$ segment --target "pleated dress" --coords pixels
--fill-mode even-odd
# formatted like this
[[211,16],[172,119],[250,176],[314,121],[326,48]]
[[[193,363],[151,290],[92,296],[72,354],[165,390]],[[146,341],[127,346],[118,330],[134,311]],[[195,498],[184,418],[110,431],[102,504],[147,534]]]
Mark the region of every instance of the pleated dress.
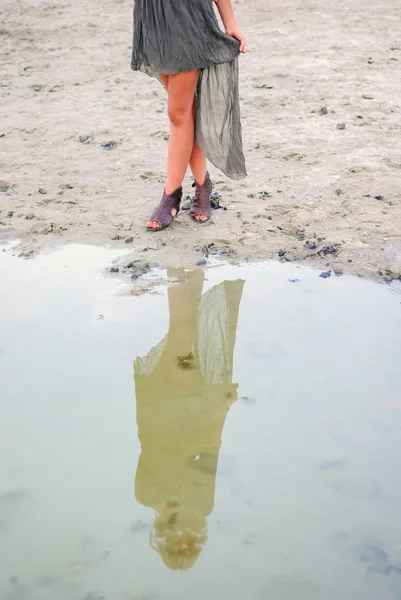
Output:
[[200,69],[200,74],[196,94],[196,108],[195,140],[209,161],[229,177],[238,180],[247,176],[242,146],[242,133],[240,116],[238,70],[239,43],[236,39],[229,37],[220,29],[213,6],[212,0],[135,0],[134,9],[134,30],[131,66],[134,71],[141,71],[160,80],[159,74],[175,74]]

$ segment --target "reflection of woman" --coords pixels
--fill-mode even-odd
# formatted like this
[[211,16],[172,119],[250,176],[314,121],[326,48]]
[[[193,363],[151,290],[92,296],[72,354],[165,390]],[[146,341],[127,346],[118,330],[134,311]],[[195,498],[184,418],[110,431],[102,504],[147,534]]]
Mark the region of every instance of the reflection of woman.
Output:
[[216,471],[223,427],[228,410],[237,397],[237,385],[232,383],[233,356],[239,306],[244,281],[228,281],[214,287],[202,296],[204,274],[200,271],[186,276],[181,271],[181,278],[186,280],[168,290],[170,320],[168,335],[143,358],[137,358],[134,365],[137,411],[138,434],[141,442],[141,455],[138,463],[135,488],[136,497],[139,502],[156,510],[157,514],[151,536],[151,544],[160,553],[165,564],[171,568],[185,569],[193,565],[206,540],[206,518],[213,509]]

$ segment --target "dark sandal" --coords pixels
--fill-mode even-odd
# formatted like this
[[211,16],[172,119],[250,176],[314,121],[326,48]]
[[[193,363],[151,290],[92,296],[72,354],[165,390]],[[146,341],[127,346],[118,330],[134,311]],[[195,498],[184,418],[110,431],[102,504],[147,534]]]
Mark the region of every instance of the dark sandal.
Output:
[[[159,227],[147,227],[148,231],[154,232],[162,230],[170,226],[173,221],[180,211],[180,207],[182,196],[182,187],[178,187],[171,195],[166,195],[165,190],[159,204],[152,214],[148,222],[152,222],[155,221],[159,223]],[[176,216],[172,215],[172,210],[176,210]]]
[[[201,186],[196,182],[194,183],[195,189],[195,194],[193,202],[190,211],[191,216],[194,221],[201,224],[206,222],[210,219],[211,215],[211,203],[210,201],[213,187],[210,178],[209,174],[207,171],[204,182]],[[201,220],[194,218],[197,216],[204,216],[207,218],[205,220]]]

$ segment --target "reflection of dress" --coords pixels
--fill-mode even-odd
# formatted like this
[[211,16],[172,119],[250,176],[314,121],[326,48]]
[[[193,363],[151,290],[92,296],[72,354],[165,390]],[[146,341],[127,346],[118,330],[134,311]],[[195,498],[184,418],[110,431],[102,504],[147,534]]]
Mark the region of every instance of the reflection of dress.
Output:
[[[172,354],[168,348],[174,333],[174,325],[170,327],[169,334],[143,358],[138,358],[134,364],[137,411],[138,435],[141,442],[141,454],[138,464],[135,488],[136,497],[139,502],[154,509],[159,513],[165,510],[166,503],[176,512],[185,511],[184,527],[198,532],[205,527],[205,518],[213,509],[216,471],[223,427],[228,410],[236,398],[237,385],[232,383],[233,357],[239,306],[244,281],[223,282],[211,289],[200,299],[196,325],[192,344],[193,368],[181,369],[177,362],[177,354]],[[173,341],[172,352],[177,348]]]

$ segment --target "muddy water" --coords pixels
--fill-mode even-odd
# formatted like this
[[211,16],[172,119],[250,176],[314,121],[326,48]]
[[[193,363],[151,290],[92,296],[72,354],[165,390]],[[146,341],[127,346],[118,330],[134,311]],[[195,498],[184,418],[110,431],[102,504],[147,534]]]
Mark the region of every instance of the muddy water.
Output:
[[157,288],[160,294],[134,297],[119,293],[126,290],[120,281],[103,277],[99,269],[111,259],[109,251],[74,246],[28,262],[0,253],[0,372],[1,407],[0,438],[0,600],[244,600],[356,600],[399,600],[401,587],[401,290],[353,278],[320,279],[316,271],[276,263],[243,267],[217,267],[207,272],[170,271],[175,286]]

